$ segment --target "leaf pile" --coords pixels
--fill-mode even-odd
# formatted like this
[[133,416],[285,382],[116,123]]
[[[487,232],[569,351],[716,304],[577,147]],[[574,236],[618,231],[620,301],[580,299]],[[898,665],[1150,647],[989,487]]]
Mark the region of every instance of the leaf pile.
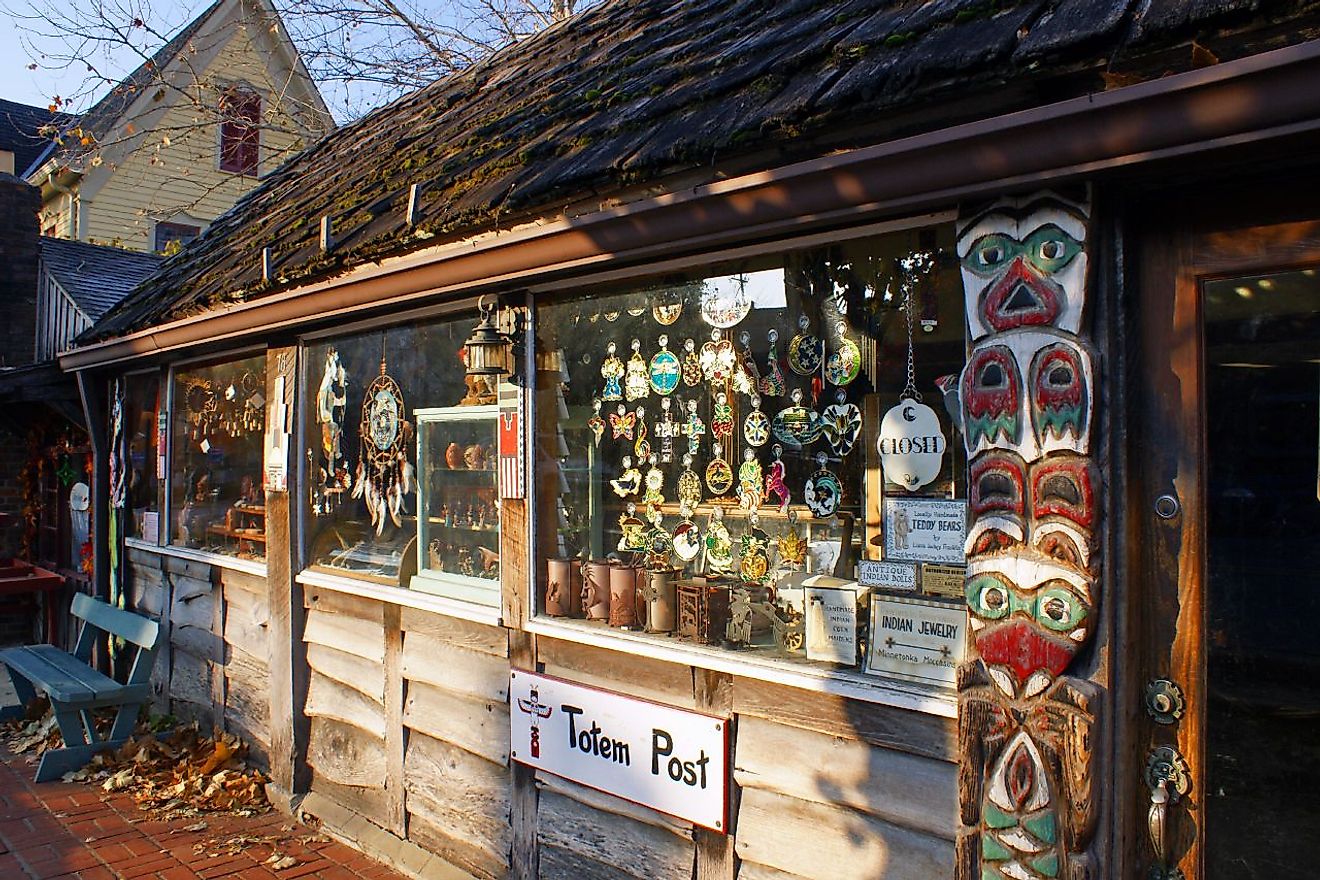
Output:
[[[168,818],[197,816],[205,813],[226,812],[243,817],[269,812],[264,786],[267,780],[261,772],[246,765],[247,748],[235,735],[225,733],[216,738],[201,735],[196,724],[179,728],[159,739],[145,722],[138,726],[137,734],[115,750],[98,752],[82,769],[63,775],[63,781],[97,784],[106,792],[127,792],[140,807]],[[28,711],[26,720],[7,723],[0,733],[11,753],[40,756],[46,751],[64,746],[52,713],[35,704]]]
[[233,734],[222,734],[215,739],[201,735],[195,724],[177,730],[163,739],[150,735],[135,736],[117,750],[98,753],[83,769],[65,775],[64,780],[98,784],[107,792],[125,791],[142,808],[170,818],[221,812],[250,817],[270,810],[264,787],[267,780],[262,773],[245,764],[246,746]]

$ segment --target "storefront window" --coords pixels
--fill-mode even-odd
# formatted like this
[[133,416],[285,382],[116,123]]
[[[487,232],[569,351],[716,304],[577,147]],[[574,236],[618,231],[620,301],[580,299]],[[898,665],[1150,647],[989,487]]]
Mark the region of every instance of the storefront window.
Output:
[[[951,418],[965,354],[963,299],[950,226],[938,226],[765,257],[627,289],[600,289],[540,306],[536,313],[537,378],[538,610],[546,617],[582,619],[575,626],[622,629],[764,656],[902,676],[949,688],[963,638],[964,455]],[[872,630],[872,619],[897,625],[897,635]]]
[[250,559],[265,559],[266,538],[265,506],[262,476],[266,400],[265,395],[266,357],[261,355],[207,365],[178,368],[174,375],[172,461],[170,479],[172,528],[170,544]]
[[126,471],[125,495],[127,508],[126,535],[152,543],[159,541],[159,517],[160,505],[158,476],[164,464],[157,458],[161,450],[159,439],[163,427],[160,422],[159,375],[153,372],[126,376],[123,416],[123,436]]
[[468,601],[498,600],[498,509],[494,469],[495,411],[493,391],[485,379],[466,378],[461,349],[477,322],[471,315],[455,319],[376,330],[308,345],[307,433],[310,493],[308,561],[314,569],[422,590]]

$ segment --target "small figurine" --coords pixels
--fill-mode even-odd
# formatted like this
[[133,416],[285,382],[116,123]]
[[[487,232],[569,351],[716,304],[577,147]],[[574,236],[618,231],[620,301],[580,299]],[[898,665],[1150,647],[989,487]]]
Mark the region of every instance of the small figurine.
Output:
[[446,465],[451,469],[462,469],[464,466],[464,455],[463,448],[456,442],[451,442],[446,448],[444,456]]
[[728,622],[726,626],[726,639],[734,647],[745,647],[750,644],[752,636],[752,626],[751,619],[752,613],[750,595],[745,588],[734,588],[731,592]]

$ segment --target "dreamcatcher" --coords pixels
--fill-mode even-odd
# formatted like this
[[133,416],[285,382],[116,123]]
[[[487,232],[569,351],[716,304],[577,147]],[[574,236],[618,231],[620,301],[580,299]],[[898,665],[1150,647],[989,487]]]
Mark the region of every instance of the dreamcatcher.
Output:
[[387,516],[398,527],[402,526],[400,513],[405,495],[413,491],[414,473],[407,451],[411,428],[405,419],[405,409],[401,390],[397,382],[386,373],[386,360],[382,353],[380,373],[366,388],[360,425],[360,454],[352,497],[365,499],[370,519],[378,536],[382,534]]

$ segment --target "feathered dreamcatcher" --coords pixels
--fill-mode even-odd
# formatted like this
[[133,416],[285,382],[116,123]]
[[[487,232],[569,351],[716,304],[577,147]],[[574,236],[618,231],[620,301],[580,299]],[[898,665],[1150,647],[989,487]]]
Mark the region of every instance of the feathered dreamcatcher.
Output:
[[352,498],[365,500],[370,518],[378,536],[382,534],[387,517],[398,527],[402,525],[400,514],[405,496],[413,491],[414,470],[409,458],[411,427],[405,418],[405,409],[401,389],[395,380],[387,375],[385,358],[382,353],[380,374],[366,387],[359,430],[360,452]]

